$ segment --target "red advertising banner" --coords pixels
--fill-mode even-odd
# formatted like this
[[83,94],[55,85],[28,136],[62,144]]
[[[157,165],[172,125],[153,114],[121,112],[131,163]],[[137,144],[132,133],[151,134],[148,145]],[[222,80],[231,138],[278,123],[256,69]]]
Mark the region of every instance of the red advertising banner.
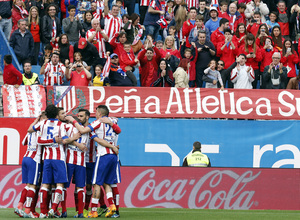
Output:
[[230,89],[222,91],[217,89],[193,88],[189,88],[183,89],[179,88],[158,88],[134,87],[130,88],[126,87],[66,87],[59,86],[55,87],[47,87],[47,103],[54,103],[58,106],[63,107],[70,114],[76,114],[80,108],[87,108],[94,117],[97,105],[104,104],[109,107],[111,115],[117,117],[132,117],[137,118],[141,117],[158,118],[226,118],[287,120],[288,119],[299,119],[300,111],[300,91],[294,90],[256,90]]
[[6,86],[2,86],[3,104],[3,111],[5,117],[37,117],[46,107],[46,95],[44,87],[40,85],[28,86],[20,86],[18,89],[11,85]]
[[[119,186],[121,207],[154,207],[206,209],[267,209],[290,210],[298,210],[300,205],[299,189],[300,175],[300,169],[258,169],[236,168],[194,168],[172,167],[121,167],[122,182]],[[0,208],[12,208],[17,206],[24,184],[21,184],[21,166],[8,166],[2,165],[0,168]],[[73,195],[74,185],[71,186],[67,199],[67,203],[69,207],[74,207],[74,202]]]

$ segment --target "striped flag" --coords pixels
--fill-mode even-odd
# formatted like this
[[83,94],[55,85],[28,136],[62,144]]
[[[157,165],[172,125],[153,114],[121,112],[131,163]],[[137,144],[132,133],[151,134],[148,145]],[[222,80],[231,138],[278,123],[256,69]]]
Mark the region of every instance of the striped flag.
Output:
[[107,59],[103,69],[103,73],[102,73],[104,78],[109,76],[110,66],[110,56],[107,56]]

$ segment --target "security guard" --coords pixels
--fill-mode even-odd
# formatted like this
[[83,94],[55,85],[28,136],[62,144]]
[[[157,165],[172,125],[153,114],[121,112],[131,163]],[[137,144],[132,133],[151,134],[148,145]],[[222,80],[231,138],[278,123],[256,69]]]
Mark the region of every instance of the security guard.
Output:
[[186,156],[182,165],[182,166],[187,167],[187,166],[192,167],[211,167],[211,164],[209,159],[208,156],[202,153],[201,152],[201,143],[197,141],[193,143],[193,151]]
[[38,74],[34,73],[31,72],[32,67],[30,61],[25,61],[23,65],[24,65],[24,74],[21,75],[23,76],[22,79],[23,85],[36,85],[40,84],[38,76]]

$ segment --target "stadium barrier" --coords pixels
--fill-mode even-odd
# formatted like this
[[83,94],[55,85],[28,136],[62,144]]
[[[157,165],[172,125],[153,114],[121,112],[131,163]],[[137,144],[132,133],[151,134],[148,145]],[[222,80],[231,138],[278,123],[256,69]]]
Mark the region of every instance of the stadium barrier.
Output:
[[[43,88],[39,87],[39,100],[33,98],[33,89],[29,89],[23,86],[19,89],[9,86],[3,86],[2,89],[4,108],[4,116],[15,117],[35,117],[39,111],[34,111],[24,114],[23,109],[27,109],[29,100],[35,100],[37,105],[41,105],[39,109],[43,110],[46,103],[43,100],[43,94],[46,94],[47,105],[51,103],[64,108],[68,114],[76,114],[80,108],[88,109],[93,117],[95,116],[95,109],[98,105],[103,104],[107,105],[110,109],[111,115],[116,117],[143,118],[222,118],[253,119],[280,120],[298,120],[300,115],[300,90],[264,90],[230,89],[222,91],[217,89],[195,88],[161,88],[139,87],[85,87],[63,86],[50,86],[46,87],[46,93],[42,92]],[[18,93],[23,99],[14,98]],[[17,106],[16,109],[8,107],[13,105]]]
[[[259,209],[298,210],[300,205],[299,189],[300,175],[300,169],[261,169],[239,168],[219,168],[159,167],[121,167],[122,181],[119,185],[120,199],[120,207],[139,208],[137,207],[154,208],[179,208],[202,209],[217,209],[248,210]],[[6,166],[4,165],[0,167],[0,208],[12,208],[17,206],[21,193],[24,186],[21,182],[21,166]],[[67,207],[74,207],[74,201],[73,197],[74,185],[72,184],[68,191],[71,192],[67,198]]]
[[[118,123],[122,131],[118,139],[118,144],[120,147],[120,159],[123,166],[181,166],[185,157],[192,149],[193,142],[198,141],[202,142],[202,152],[208,155],[213,167],[233,167],[256,168],[300,168],[300,138],[299,134],[300,121],[265,121],[243,120],[207,120],[185,119],[140,119],[120,118]],[[0,118],[0,165],[20,165],[27,148],[21,143],[27,132],[29,125],[33,122],[34,118]],[[91,117],[90,122],[96,119]]]

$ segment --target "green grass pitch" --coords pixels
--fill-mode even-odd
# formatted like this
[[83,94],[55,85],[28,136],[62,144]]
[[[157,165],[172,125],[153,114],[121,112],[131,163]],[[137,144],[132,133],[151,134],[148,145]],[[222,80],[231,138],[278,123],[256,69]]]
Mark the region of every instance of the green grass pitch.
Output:
[[[300,219],[300,211],[293,211],[271,210],[210,210],[206,209],[202,210],[198,209],[178,209],[156,208],[120,208],[120,219],[124,219],[151,220],[200,220],[204,219],[213,220],[215,219],[220,220],[264,220],[268,219],[273,220],[286,220],[284,219],[293,220]],[[14,214],[14,209],[0,209],[0,219],[22,219]],[[68,219],[74,219],[73,216],[75,212],[74,208],[68,208]],[[103,215],[101,218],[105,219]]]

